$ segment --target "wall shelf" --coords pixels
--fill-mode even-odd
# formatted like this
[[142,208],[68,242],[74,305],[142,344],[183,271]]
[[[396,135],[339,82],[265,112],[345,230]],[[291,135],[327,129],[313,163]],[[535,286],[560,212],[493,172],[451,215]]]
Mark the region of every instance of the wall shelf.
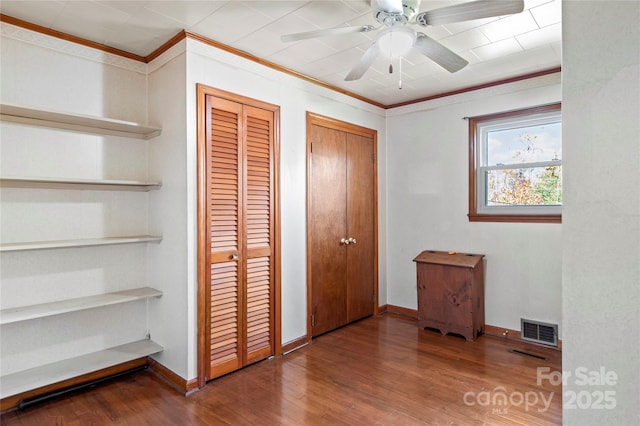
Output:
[[138,123],[113,119],[39,109],[31,108],[8,104],[0,104],[0,120],[25,124],[76,131],[107,135],[111,135],[142,139],[150,139],[157,136],[161,133],[161,129],[159,128],[142,125]]
[[0,310],[0,324],[7,324],[39,318],[62,314],[128,302],[162,296],[162,292],[149,287],[140,288],[122,291],[69,299],[52,302],[6,309]]
[[162,186],[162,182],[152,182],[117,180],[71,179],[73,178],[46,178],[24,177],[2,177],[0,180],[0,187],[19,188],[67,189],[92,190],[123,191],[143,191],[145,192],[158,189]]
[[0,377],[2,384],[0,392],[0,398],[4,398],[80,376],[116,365],[151,355],[163,351],[163,347],[148,339],[138,341],[71,358],[56,362],[17,372]]
[[140,236],[108,237],[101,238],[83,239],[57,240],[47,241],[21,242],[0,244],[0,252],[26,251],[33,250],[54,249],[61,248],[82,247],[99,246],[125,244],[153,242],[160,242],[163,236],[142,235]]

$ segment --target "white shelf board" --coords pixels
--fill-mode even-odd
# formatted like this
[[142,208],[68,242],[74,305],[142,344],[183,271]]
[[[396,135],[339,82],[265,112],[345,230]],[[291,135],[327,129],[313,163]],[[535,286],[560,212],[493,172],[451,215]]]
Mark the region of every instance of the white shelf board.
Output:
[[157,136],[161,133],[161,129],[143,125],[133,122],[78,114],[31,108],[8,104],[0,104],[0,120],[5,121],[77,131],[142,139],[150,139]]
[[24,251],[35,250],[65,248],[99,246],[109,245],[126,244],[152,242],[158,242],[162,240],[162,236],[143,235],[141,236],[111,237],[87,239],[59,240],[46,241],[24,242],[8,243],[0,244],[0,252]]
[[162,351],[163,347],[148,339],[142,340],[110,348],[96,352],[56,362],[10,374],[0,377],[2,384],[0,392],[0,398],[4,398],[73,378],[106,368],[148,356]]
[[14,177],[0,177],[0,187],[23,188],[67,189],[94,190],[102,190],[143,191],[149,191],[158,189],[163,185],[159,182],[128,181],[126,180],[105,180],[83,179],[59,178]]
[[0,310],[0,324],[6,324],[34,319],[84,310],[89,309],[118,304],[154,297],[160,297],[163,293],[150,287],[143,287],[134,289],[83,297],[33,305],[12,308]]

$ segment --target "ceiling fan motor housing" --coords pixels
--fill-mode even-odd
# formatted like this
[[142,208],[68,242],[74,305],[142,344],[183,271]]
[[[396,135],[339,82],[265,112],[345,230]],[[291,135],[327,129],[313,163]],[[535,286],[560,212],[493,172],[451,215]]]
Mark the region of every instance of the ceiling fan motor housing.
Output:
[[374,18],[380,23],[386,26],[404,25],[412,21],[413,17],[418,13],[421,1],[422,0],[402,0],[402,14],[394,11],[386,11],[381,8],[374,10]]

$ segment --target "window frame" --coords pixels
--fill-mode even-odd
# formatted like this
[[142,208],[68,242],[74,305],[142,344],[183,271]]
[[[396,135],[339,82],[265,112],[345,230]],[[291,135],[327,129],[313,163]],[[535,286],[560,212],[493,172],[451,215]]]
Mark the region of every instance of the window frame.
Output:
[[[480,129],[490,127],[492,123],[512,119],[517,122],[519,118],[531,118],[535,120],[535,116],[561,114],[561,102],[551,104],[473,117],[468,117],[469,131],[469,210],[468,217],[470,222],[521,222],[544,223],[562,223],[562,206],[522,206],[500,207],[495,208],[484,205],[480,197],[483,191],[479,186],[485,180],[477,175],[482,171],[497,169],[512,169],[512,165],[500,166],[487,166],[479,164],[478,156],[483,143]],[[533,163],[525,163],[525,165],[541,166],[550,165],[562,165],[562,160]]]

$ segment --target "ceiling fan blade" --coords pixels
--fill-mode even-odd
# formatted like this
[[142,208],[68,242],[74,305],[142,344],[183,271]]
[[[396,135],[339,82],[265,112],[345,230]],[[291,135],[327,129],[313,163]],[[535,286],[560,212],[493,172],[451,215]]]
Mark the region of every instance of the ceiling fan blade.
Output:
[[416,17],[416,22],[423,26],[430,26],[450,23],[478,19],[519,13],[524,10],[524,0],[479,0],[445,7],[420,13]]
[[403,13],[403,9],[402,0],[372,0],[372,8],[376,9],[375,8],[374,2],[377,3],[377,8],[387,13],[399,13],[399,14]]
[[306,32],[290,34],[281,36],[281,41],[286,42],[296,41],[301,40],[321,37],[342,35],[346,34],[371,31],[375,29],[372,25],[364,25],[363,26],[347,27],[342,27],[326,29],[317,30]]
[[417,36],[414,48],[424,55],[429,58],[448,71],[453,73],[465,67],[469,63],[464,59],[438,42],[421,33],[417,33]]
[[363,55],[358,63],[353,68],[345,78],[345,81],[351,81],[360,79],[369,68],[378,55],[379,51],[377,40],[367,49]]

